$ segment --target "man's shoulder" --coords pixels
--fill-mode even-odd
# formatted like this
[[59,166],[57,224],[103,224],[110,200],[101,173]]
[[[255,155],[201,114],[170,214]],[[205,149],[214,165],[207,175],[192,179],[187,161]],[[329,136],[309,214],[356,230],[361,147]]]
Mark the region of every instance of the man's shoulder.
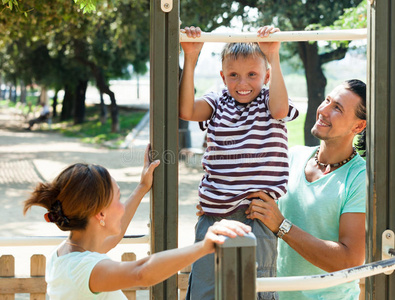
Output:
[[360,176],[365,176],[366,170],[366,162],[364,158],[363,158],[359,155],[358,155],[350,162],[349,167],[349,173],[353,174],[355,176],[362,175]]

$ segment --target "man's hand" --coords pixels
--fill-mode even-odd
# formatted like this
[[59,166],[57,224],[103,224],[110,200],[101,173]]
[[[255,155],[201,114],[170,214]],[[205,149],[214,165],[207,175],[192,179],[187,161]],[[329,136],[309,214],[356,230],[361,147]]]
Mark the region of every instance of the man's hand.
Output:
[[258,219],[268,227],[273,233],[277,234],[279,227],[284,219],[284,217],[281,213],[277,205],[273,199],[268,195],[261,191],[259,192],[255,192],[250,194],[248,198],[253,199],[248,209],[246,210],[247,218],[252,219]]

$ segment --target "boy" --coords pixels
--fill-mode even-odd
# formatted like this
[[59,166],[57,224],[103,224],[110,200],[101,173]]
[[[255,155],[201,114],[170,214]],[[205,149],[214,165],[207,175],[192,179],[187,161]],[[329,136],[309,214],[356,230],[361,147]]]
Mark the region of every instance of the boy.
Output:
[[[201,240],[210,224],[224,218],[238,220],[251,225],[257,238],[258,277],[276,276],[277,239],[275,235],[260,222],[247,219],[244,212],[251,201],[248,197],[250,193],[262,190],[275,199],[285,194],[288,175],[287,135],[284,123],[297,117],[298,112],[289,101],[280,66],[279,50],[280,42],[246,43],[235,43],[227,44],[222,53],[222,70],[220,74],[227,89],[223,90],[221,94],[210,93],[199,99],[194,100],[194,69],[203,43],[181,43],[184,53],[184,67],[180,85],[180,118],[191,121],[205,122],[207,130],[207,149],[202,160],[205,173],[199,187],[200,204],[204,213],[199,219],[196,228],[196,241]],[[213,255],[201,259],[192,266],[187,299],[214,299],[214,266]],[[271,26],[266,26],[258,29],[258,35],[263,37],[280,30]],[[190,37],[200,36],[200,28],[188,27],[183,31]],[[259,293],[259,299],[277,299],[277,293]],[[268,89],[262,87],[268,83],[270,88],[270,95]],[[271,69],[267,68],[270,62]]]

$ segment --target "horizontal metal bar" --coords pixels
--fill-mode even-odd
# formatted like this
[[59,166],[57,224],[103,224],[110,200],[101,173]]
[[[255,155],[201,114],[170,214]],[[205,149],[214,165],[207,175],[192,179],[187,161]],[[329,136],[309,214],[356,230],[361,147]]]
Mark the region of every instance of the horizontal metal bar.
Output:
[[[49,246],[58,245],[68,237],[66,236],[34,236],[30,237],[0,237],[0,247],[28,246]],[[120,244],[148,244],[150,240],[149,235],[126,235],[120,242]]]
[[184,33],[180,33],[180,42],[223,42],[227,43],[232,42],[270,42],[279,41],[283,42],[308,41],[318,41],[322,40],[327,41],[355,40],[366,39],[367,37],[367,28],[363,29],[335,30],[304,31],[290,31],[278,32],[271,34],[266,38],[258,37],[256,32],[242,33],[210,33],[202,32],[200,37],[196,38],[190,38]]
[[295,276],[271,278],[258,278],[256,286],[257,292],[272,291],[290,291],[311,290],[332,287],[344,283],[358,279],[368,277],[386,272],[387,271],[395,269],[395,258],[391,258],[389,259],[380,261],[360,266],[326,274],[309,276]]

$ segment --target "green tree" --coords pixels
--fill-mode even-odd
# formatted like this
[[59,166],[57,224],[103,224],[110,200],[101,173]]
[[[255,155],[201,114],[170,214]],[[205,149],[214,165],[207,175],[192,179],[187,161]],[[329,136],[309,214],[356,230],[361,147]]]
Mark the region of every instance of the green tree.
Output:
[[[79,123],[84,121],[85,93],[88,80],[93,78],[101,94],[105,93],[110,96],[111,102],[112,130],[116,132],[119,128],[118,117],[118,109],[114,94],[111,90],[108,83],[110,79],[128,76],[127,67],[132,64],[136,72],[142,73],[146,71],[146,66],[149,56],[149,2],[145,0],[103,1],[75,1],[83,6],[76,5],[71,1],[26,0],[17,2],[18,6],[13,5],[10,9],[4,9],[0,15],[0,51],[17,42],[22,45],[17,52],[24,48],[33,51],[36,47],[42,50],[43,55],[48,55],[45,66],[53,65],[52,70],[61,70],[60,75],[47,72],[49,79],[56,81],[46,83],[57,86],[58,80],[53,80],[60,77],[64,83],[65,91],[65,96],[62,114],[62,118],[68,118],[74,110],[74,122]],[[11,55],[9,63],[21,65],[26,64],[16,55]],[[37,72],[33,69],[34,75],[21,70],[28,77],[38,79]],[[83,9],[92,10],[93,3],[97,13],[83,14]],[[25,56],[33,57],[31,52]],[[28,12],[27,14],[17,12]]]
[[[263,23],[273,23],[284,30],[305,30],[311,28],[317,29],[323,27],[333,25],[336,21],[340,28],[346,28],[345,24],[337,21],[344,13],[346,8],[355,7],[360,4],[362,0],[320,1],[316,0],[293,1],[289,0],[275,1],[265,1],[259,0],[257,7],[263,21]],[[331,61],[343,59],[348,49],[349,42],[337,43],[329,43],[324,47],[320,47],[317,42],[299,42],[297,43],[289,43],[291,46],[291,53],[297,53],[301,59],[304,67],[307,84],[308,102],[308,107],[304,129],[306,145],[314,145],[319,142],[309,133],[315,122],[315,113],[318,106],[323,100],[325,96],[325,89],[327,81],[323,71],[323,65]],[[362,4],[366,6],[366,1]]]

